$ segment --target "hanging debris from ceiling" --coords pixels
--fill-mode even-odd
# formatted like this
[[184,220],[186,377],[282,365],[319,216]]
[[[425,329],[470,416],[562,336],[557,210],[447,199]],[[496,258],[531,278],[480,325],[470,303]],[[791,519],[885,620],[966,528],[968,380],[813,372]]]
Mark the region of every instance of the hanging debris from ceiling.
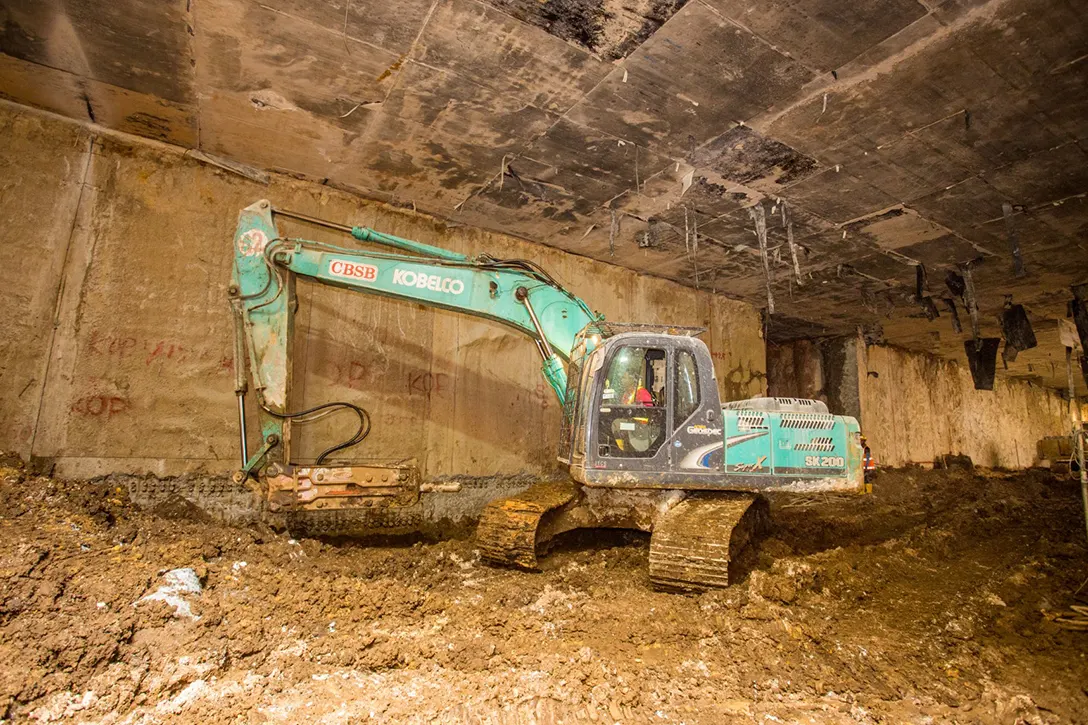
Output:
[[795,242],[792,213],[790,212],[786,200],[780,201],[783,226],[786,228],[787,238],[787,243],[790,251],[795,278],[798,287],[804,287],[798,256],[798,247]]
[[660,222],[651,219],[648,223],[646,230],[638,235],[637,242],[639,248],[653,248],[657,246],[660,238]]
[[[1002,338],[982,338],[980,332],[979,310],[973,276],[973,269],[980,261],[974,260],[957,265],[962,275],[953,270],[947,271],[945,284],[954,297],[959,297],[971,320],[971,338],[963,342],[973,380],[975,389],[980,390],[992,390],[996,371],[996,359]],[[961,330],[953,302],[949,301],[953,314],[953,324],[957,331]]]
[[613,207],[610,211],[609,247],[610,258],[614,258],[615,254],[615,245],[616,237],[620,229],[620,220],[615,209]]
[[1088,284],[1081,284],[1070,287],[1074,297],[1069,304],[1069,315],[1072,317],[1083,349],[1088,350]]
[[958,264],[962,275],[950,269],[946,275],[946,286],[954,297],[959,297],[971,320],[972,330],[972,338],[976,340],[980,337],[979,313],[972,274],[972,270],[977,261]]
[[916,269],[916,287],[914,296],[915,300],[920,306],[924,315],[931,321],[939,317],[939,312],[933,300],[929,290],[928,277],[924,264],[920,263],[915,265]]
[[881,303],[877,296],[867,283],[860,287],[859,292],[862,306],[873,315],[879,317],[882,313],[881,308]]
[[[1082,352],[1081,360],[1082,372],[1086,386],[1088,386],[1088,284],[1081,284],[1070,287],[1074,297],[1069,303],[1069,316],[1073,318],[1073,322],[1079,339]],[[1071,344],[1066,347],[1075,347]]]
[[996,359],[1001,340],[1000,338],[978,338],[965,340],[964,345],[975,389],[980,390],[993,390],[994,381],[996,370]]
[[953,331],[958,334],[962,332],[962,327],[954,299],[950,297],[944,297],[942,299],[951,316]]
[[1005,224],[1008,244],[1013,261],[1013,270],[1016,277],[1024,277],[1027,273],[1024,265],[1014,222],[1014,210],[1012,205],[1006,202],[1002,204],[1002,208]]
[[972,337],[977,340],[980,336],[979,310],[972,272],[972,263],[966,263],[961,265],[965,287],[963,301],[971,319],[972,331]]
[[1006,366],[1008,362],[1014,362],[1020,351],[1031,349],[1037,346],[1037,341],[1030,321],[1023,305],[1013,304],[1011,295],[1006,295],[1001,321],[1005,345],[1002,356]]
[[772,286],[772,279],[767,246],[767,233],[765,213],[762,201],[749,208],[749,214],[754,221],[766,283],[768,314],[774,314],[774,300]]
[[966,288],[965,282],[962,276],[950,269],[946,274],[945,285],[954,297],[962,298]]
[[882,344],[885,340],[883,328],[880,322],[873,322],[859,326],[859,333],[867,346]]
[[697,215],[689,212],[689,207],[685,203],[684,208],[685,233],[685,249],[694,270],[696,290],[700,288],[699,270],[697,257],[698,253],[698,224]]

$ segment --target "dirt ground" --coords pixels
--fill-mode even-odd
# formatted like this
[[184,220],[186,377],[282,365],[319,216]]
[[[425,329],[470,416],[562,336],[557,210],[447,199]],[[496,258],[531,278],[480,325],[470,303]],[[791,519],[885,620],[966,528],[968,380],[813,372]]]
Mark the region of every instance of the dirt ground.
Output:
[[[28,475],[11,468],[1,470],[0,555],[0,714],[4,722],[199,723],[271,722],[610,723],[1061,723],[1088,722],[1088,632],[1066,631],[1053,622],[1088,576],[1088,558],[1076,484],[1040,474],[882,471],[871,496],[784,498],[773,501],[775,528],[751,577],[729,589],[695,596],[655,593],[647,583],[648,538],[624,532],[576,532],[561,542],[538,575],[486,568],[468,540],[374,546],[294,539],[269,531],[232,528],[185,518],[193,511],[173,511],[171,519],[137,511],[114,481],[71,483]],[[139,600],[163,585],[166,570],[193,568],[204,590],[171,603]]]

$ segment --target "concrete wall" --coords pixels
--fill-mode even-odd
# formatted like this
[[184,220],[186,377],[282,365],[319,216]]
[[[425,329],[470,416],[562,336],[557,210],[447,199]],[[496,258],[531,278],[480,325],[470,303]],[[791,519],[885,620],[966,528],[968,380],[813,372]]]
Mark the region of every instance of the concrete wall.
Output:
[[996,379],[993,391],[976,391],[967,366],[889,347],[858,345],[863,429],[875,451],[887,465],[902,465],[909,462],[927,462],[944,453],[967,454],[978,466],[1018,468],[1031,466],[1035,462],[1037,441],[1048,435],[1068,435],[1070,428],[1070,405],[1053,391],[1024,382]]
[[817,342],[810,340],[798,340],[781,344],[767,343],[767,356],[768,394],[777,397],[794,397],[827,401],[821,351]]
[[767,350],[768,382],[768,394],[777,397],[795,397],[822,400],[835,413],[862,419],[857,361],[857,341],[853,338],[836,337],[822,340],[799,340],[783,344],[769,344]]
[[[833,412],[856,415],[880,465],[899,466],[911,463],[930,463],[945,453],[969,455],[976,464],[991,467],[1022,468],[1034,464],[1037,441],[1045,436],[1069,434],[1070,414],[1069,404],[1053,391],[1027,383],[997,378],[993,392],[975,390],[968,368],[927,355],[884,346],[867,346],[856,338],[836,338],[818,343],[806,340],[768,347],[768,377],[771,394],[823,398]],[[857,401],[858,414],[849,409],[851,398]],[[837,378],[843,382],[837,385],[830,383]]]
[[[612,320],[655,321],[705,326],[724,400],[761,394],[765,384],[765,356],[758,313],[748,305],[533,244],[374,203],[321,186],[275,175],[266,186],[183,156],[179,150],[85,127],[12,106],[0,106],[0,294],[5,305],[0,350],[0,448],[56,460],[60,472],[72,475],[124,472],[226,471],[237,465],[230,322],[226,297],[237,211],[258,198],[268,198],[277,206],[357,224],[461,251],[533,259]],[[359,461],[416,458],[428,477],[448,475],[510,476],[553,472],[559,410],[540,374],[537,353],[530,341],[497,325],[405,303],[381,300],[309,283],[300,283],[296,364],[296,408],[335,399],[362,403],[373,414],[373,434],[353,454]],[[347,415],[295,430],[300,457],[310,456],[354,429]],[[282,232],[322,240],[343,239],[315,228],[284,224]]]

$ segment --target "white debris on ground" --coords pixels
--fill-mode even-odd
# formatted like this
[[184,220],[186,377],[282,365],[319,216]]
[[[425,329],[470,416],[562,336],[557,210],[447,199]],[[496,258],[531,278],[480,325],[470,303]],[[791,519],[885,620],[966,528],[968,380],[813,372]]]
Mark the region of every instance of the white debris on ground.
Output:
[[163,576],[164,582],[156,591],[141,598],[134,605],[144,602],[155,601],[162,601],[174,609],[174,616],[187,618],[195,620],[200,618],[193,613],[191,605],[186,596],[199,596],[202,591],[200,580],[195,570],[191,568],[181,568],[168,571]]

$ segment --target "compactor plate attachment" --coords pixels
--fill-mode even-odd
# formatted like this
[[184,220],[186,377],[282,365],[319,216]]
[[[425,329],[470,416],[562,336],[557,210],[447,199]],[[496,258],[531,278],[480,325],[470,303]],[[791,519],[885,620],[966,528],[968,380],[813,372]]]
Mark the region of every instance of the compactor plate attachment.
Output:
[[335,466],[296,466],[271,464],[264,471],[270,512],[288,512],[347,509],[414,505],[419,499],[419,470],[411,465]]

